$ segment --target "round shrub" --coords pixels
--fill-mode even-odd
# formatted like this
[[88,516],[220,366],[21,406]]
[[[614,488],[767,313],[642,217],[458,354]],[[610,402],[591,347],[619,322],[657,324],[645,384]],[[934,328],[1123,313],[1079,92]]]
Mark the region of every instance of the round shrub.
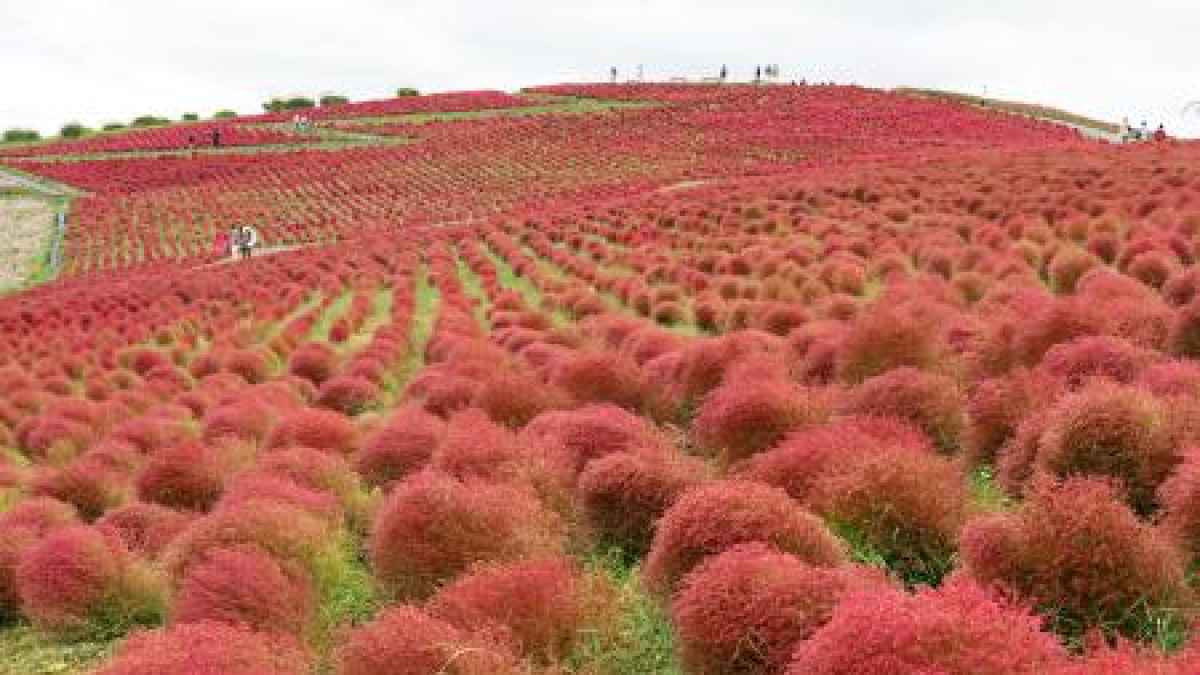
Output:
[[476,563],[509,561],[557,553],[565,543],[561,520],[527,492],[507,486],[466,483],[432,472],[425,472],[409,478],[395,487],[376,516],[369,542],[370,560],[377,579],[388,592],[400,598],[424,598],[442,583],[457,576]]
[[268,440],[268,447],[275,448],[302,446],[324,451],[339,455],[351,455],[359,444],[358,431],[352,420],[340,413],[329,410],[314,408],[301,408],[285,414],[273,430]]
[[282,632],[301,637],[313,622],[316,605],[312,586],[304,571],[293,562],[280,561],[252,547],[237,549],[219,549],[209,552],[205,559],[189,569],[173,599],[170,619],[177,624],[196,623],[211,621],[240,626],[263,632]]
[[643,572],[648,588],[669,597],[680,579],[705,558],[743,543],[764,542],[783,552],[794,554],[806,562],[820,566],[834,566],[844,561],[845,557],[842,547],[819,519],[801,507],[782,490],[751,482],[732,480],[707,483],[683,493],[659,520]]
[[906,448],[915,453],[932,453],[932,447],[924,434],[904,421],[893,418],[860,418],[843,419],[833,423],[799,431],[788,435],[780,444],[768,451],[757,455],[735,468],[735,472],[743,478],[780,488],[802,503],[808,504],[826,471],[838,464],[865,454],[869,454],[884,445],[896,448]]
[[49,469],[32,481],[30,492],[35,495],[52,497],[73,505],[85,520],[93,521],[109,509],[117,507],[127,499],[132,491],[128,472],[85,455],[58,470]]
[[1139,389],[1101,382],[1097,382],[1080,391],[1060,398],[1048,413],[1037,447],[1036,468],[1058,477],[1081,475],[1110,477],[1122,481],[1131,505],[1138,513],[1147,514],[1156,508],[1155,492],[1180,459],[1165,432],[1163,407],[1153,396]]
[[643,382],[637,367],[632,361],[608,352],[578,352],[558,365],[551,381],[578,401],[585,403],[610,403],[629,410],[639,410],[643,401]]
[[306,379],[315,385],[319,386],[334,375],[338,366],[338,359],[336,351],[329,345],[317,342],[310,342],[301,346],[294,351],[289,359],[288,368],[289,373],[298,377]]
[[499,642],[465,632],[414,607],[402,606],[391,607],[369,623],[351,630],[334,653],[338,675],[511,675],[518,675],[524,672],[508,647]]
[[141,500],[172,508],[196,511],[208,511],[221,496],[226,482],[236,468],[236,464],[228,454],[219,448],[199,443],[188,443],[163,450],[153,456],[137,478],[136,483],[138,496]]
[[1101,264],[1101,260],[1094,255],[1078,248],[1066,247],[1059,250],[1049,265],[1049,277],[1053,290],[1059,294],[1070,294],[1075,292],[1078,282],[1087,272]]
[[525,453],[525,449],[512,431],[491,420],[486,413],[476,408],[470,408],[453,414],[448,420],[439,445],[434,451],[431,466],[436,470],[461,480],[476,479],[491,481],[512,477],[515,469]]
[[571,397],[558,387],[546,384],[533,376],[506,371],[488,378],[476,394],[473,404],[484,411],[496,422],[515,429],[523,427],[539,415],[548,411],[566,409],[572,406]]
[[312,665],[309,655],[293,640],[283,636],[258,634],[246,628],[213,622],[179,624],[164,630],[137,632],[122,644],[114,658],[106,665],[95,671],[95,675],[197,675],[201,673],[220,673],[224,675],[293,675],[310,672]]
[[933,323],[919,320],[907,313],[882,308],[878,305],[870,311],[863,313],[852,325],[839,346],[836,357],[837,377],[843,382],[855,384],[899,367],[910,367],[927,371],[937,365],[944,349],[940,343]]
[[258,443],[266,439],[269,434],[276,415],[266,405],[253,400],[242,399],[234,403],[217,406],[208,411],[204,418],[203,438],[209,442],[216,442],[225,438],[231,438]]
[[248,383],[255,384],[266,381],[271,376],[271,363],[264,351],[259,349],[240,349],[230,352],[224,359],[224,370],[242,377]]
[[1046,373],[1020,368],[1005,376],[986,379],[975,387],[967,403],[968,423],[964,436],[964,456],[968,466],[973,467],[994,463],[1001,448],[1014,437],[1020,424],[1034,411],[1048,407],[1057,395],[1061,384]]
[[829,413],[824,401],[809,391],[779,379],[760,381],[748,377],[732,378],[708,394],[700,407],[692,428],[695,439],[699,444],[728,464],[746,459],[773,446],[791,431],[823,422]]
[[1040,366],[1042,371],[1063,381],[1068,388],[1075,389],[1092,379],[1101,378],[1127,384],[1135,380],[1141,371],[1155,360],[1155,354],[1137,347],[1122,339],[1108,336],[1085,336],[1066,343],[1055,345],[1044,356]]
[[1167,339],[1168,349],[1175,355],[1193,358],[1200,357],[1200,298],[1177,309],[1171,323]]
[[849,394],[843,408],[845,414],[899,418],[908,421],[927,434],[938,450],[951,455],[958,450],[963,430],[966,426],[965,405],[962,393],[952,379],[906,367],[893,370],[865,381]]
[[606,602],[603,589],[580,574],[571,561],[565,558],[550,559],[488,566],[472,571],[439,590],[426,606],[430,614],[470,633],[485,633],[501,637],[505,643],[513,645],[515,651],[542,664],[555,663],[568,656],[589,626],[604,617]]
[[148,559],[155,559],[163,552],[169,543],[185,529],[195,519],[195,515],[175,510],[156,504],[144,502],[135,502],[110,511],[94,523],[96,528],[110,538],[115,538],[127,549],[133,553]]
[[872,451],[838,461],[825,471],[816,488],[815,509],[863,554],[867,552],[882,559],[889,569],[909,584],[937,585],[953,566],[959,530],[966,521],[969,496],[959,463],[935,454],[918,452],[906,447],[882,445]]
[[328,379],[320,385],[315,403],[319,406],[347,415],[358,415],[378,405],[381,391],[377,385],[363,377],[351,375],[340,375]]
[[121,635],[134,625],[155,623],[161,618],[164,603],[163,588],[159,577],[95,528],[79,526],[54,531],[23,555],[17,568],[16,578],[22,613],[39,631],[70,638],[84,637],[109,638]]
[[1111,484],[1096,479],[1074,478],[1058,483],[1039,480],[1017,512],[982,517],[967,524],[961,536],[960,553],[966,573],[983,585],[1000,585],[1035,603],[1056,631],[1074,638],[1096,628],[1136,635],[1154,622],[1171,616],[1169,608],[1186,607],[1192,595],[1186,584],[1183,555],[1164,536],[1140,520],[1121,501],[1117,490]]
[[410,405],[397,409],[382,427],[367,437],[358,453],[353,456],[353,466],[369,487],[386,487],[421,469],[429,462],[444,432],[445,424],[442,419],[418,407]]
[[685,577],[671,605],[671,613],[681,662],[687,672],[704,675],[783,672],[795,645],[809,637],[828,620],[844,594],[888,585],[883,575],[854,567],[829,569],[813,566],[792,555],[781,553],[764,544],[751,542],[707,558]]
[[646,420],[614,405],[599,404],[568,411],[552,411],[538,416],[524,429],[524,435],[541,440],[546,443],[562,447],[574,473],[578,473],[589,461],[615,453],[631,451],[639,448],[662,447],[664,442]]
[[684,491],[699,484],[708,472],[703,462],[673,451],[655,452],[621,452],[609,454],[588,462],[578,480],[578,491],[585,516],[590,526],[608,543],[618,545],[631,554],[640,556],[648,550],[656,522]]
[[786,675],[887,675],[937,673],[941,675],[1038,675],[1065,661],[1066,652],[1053,636],[1041,631],[1039,619],[986,589],[964,580],[956,580],[937,589],[925,588],[912,595],[885,589],[848,594],[833,612],[831,618],[807,640],[798,643]]

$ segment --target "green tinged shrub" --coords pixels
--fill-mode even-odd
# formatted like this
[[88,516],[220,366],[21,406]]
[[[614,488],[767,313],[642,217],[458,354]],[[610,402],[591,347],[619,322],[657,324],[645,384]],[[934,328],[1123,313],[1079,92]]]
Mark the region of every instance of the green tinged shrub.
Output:
[[18,128],[14,128],[5,131],[3,135],[3,142],[7,143],[26,142],[30,142],[40,140],[40,133],[35,130]]
[[319,102],[320,106],[330,106],[343,105],[350,102],[348,98],[342,95],[328,94],[320,97]]
[[401,87],[396,90],[396,97],[398,98],[407,97],[418,96],[420,95],[419,91],[415,88],[409,87]]
[[71,122],[64,125],[60,131],[60,135],[64,138],[74,139],[82,137],[91,133],[90,129],[77,122]]

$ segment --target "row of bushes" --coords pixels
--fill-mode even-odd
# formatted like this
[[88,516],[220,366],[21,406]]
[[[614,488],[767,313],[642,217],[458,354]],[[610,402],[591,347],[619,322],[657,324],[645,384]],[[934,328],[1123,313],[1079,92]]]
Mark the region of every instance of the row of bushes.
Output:
[[[101,126],[100,130],[106,132],[120,131],[129,128],[144,128],[167,125],[172,123],[172,119],[154,115],[143,115],[136,118],[128,124],[119,122],[110,122]],[[42,140],[40,132],[30,129],[14,128],[3,132],[2,143],[27,143]],[[69,122],[60,129],[59,136],[66,139],[77,139],[96,133],[96,130],[77,122]],[[237,117],[237,112],[227,109],[222,109],[213,114],[213,119],[227,119]],[[200,120],[200,115],[196,113],[186,113],[181,116],[181,120],[185,122],[194,122]]]

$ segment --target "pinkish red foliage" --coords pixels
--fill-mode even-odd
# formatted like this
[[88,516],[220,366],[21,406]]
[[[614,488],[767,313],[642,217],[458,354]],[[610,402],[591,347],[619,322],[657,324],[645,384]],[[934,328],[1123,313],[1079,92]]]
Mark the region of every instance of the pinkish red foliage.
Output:
[[826,401],[814,392],[776,378],[763,381],[749,376],[731,378],[706,396],[693,423],[693,434],[699,444],[728,464],[747,459],[775,445],[790,432],[825,421],[829,413]]
[[1040,631],[1040,621],[1027,611],[966,580],[955,580],[938,589],[922,589],[912,596],[896,591],[883,589],[850,594],[837,606],[828,622],[796,648],[786,675],[893,675],[899,673],[937,673],[943,675],[1039,675],[1066,661],[1065,651],[1053,636]]
[[643,572],[647,585],[657,593],[669,596],[680,579],[704,559],[743,543],[762,542],[817,566],[835,566],[844,561],[844,553],[840,544],[819,519],[801,507],[782,490],[751,482],[731,480],[707,483],[684,492],[659,520]]
[[386,488],[392,484],[421,469],[432,459],[433,453],[440,441],[446,424],[439,418],[418,407],[409,405],[394,411],[381,428],[369,435],[353,458],[354,467],[368,486]]
[[856,415],[894,417],[908,421],[925,432],[940,451],[951,455],[959,449],[963,431],[966,427],[965,404],[963,395],[954,381],[948,377],[927,373],[906,367],[895,369],[866,381],[851,392],[843,406],[843,412]]
[[312,668],[312,659],[297,642],[287,637],[257,633],[246,628],[213,622],[179,624],[168,629],[136,633],[123,643],[112,661],[96,671],[96,675],[294,675],[307,672]]
[[453,578],[476,563],[493,561],[499,562],[557,553],[563,545],[563,527],[560,519],[527,492],[514,487],[463,482],[432,472],[425,472],[409,478],[394,488],[376,516],[369,543],[371,565],[376,577],[386,590],[402,599],[427,597],[442,583]]
[[1140,521],[1121,501],[1117,489],[1097,479],[1073,478],[1058,484],[1042,480],[1030,493],[1018,512],[982,517],[966,525],[959,546],[965,572],[981,584],[1002,586],[1033,602],[1052,619],[1056,630],[1075,636],[1095,627],[1133,631],[1140,616],[1129,611],[1136,606],[1152,610],[1186,606],[1192,596],[1185,580],[1184,556],[1160,533]]
[[359,441],[359,433],[352,420],[337,412],[315,408],[301,408],[285,414],[273,430],[268,440],[268,447],[275,448],[302,446],[324,451],[339,455],[351,455],[357,448]]
[[351,630],[335,653],[337,675],[429,675],[434,672],[443,675],[518,675],[522,672],[516,658],[507,647],[499,642],[465,632],[414,607],[402,605],[389,608],[371,622]]
[[221,549],[210,551],[203,561],[190,567],[172,601],[171,620],[177,624],[199,623],[209,621],[245,627],[265,633],[280,632],[301,637],[314,621],[316,602],[314,590],[305,572],[294,562],[280,561],[252,547],[238,549]]

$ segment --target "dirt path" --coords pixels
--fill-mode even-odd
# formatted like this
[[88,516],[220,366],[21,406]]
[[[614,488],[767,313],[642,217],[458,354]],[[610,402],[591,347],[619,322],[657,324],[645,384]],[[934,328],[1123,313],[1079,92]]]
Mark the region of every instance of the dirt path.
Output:
[[34,270],[35,259],[43,252],[54,225],[56,211],[52,205],[40,199],[21,197],[11,198],[0,198],[0,289],[5,289],[25,283]]

